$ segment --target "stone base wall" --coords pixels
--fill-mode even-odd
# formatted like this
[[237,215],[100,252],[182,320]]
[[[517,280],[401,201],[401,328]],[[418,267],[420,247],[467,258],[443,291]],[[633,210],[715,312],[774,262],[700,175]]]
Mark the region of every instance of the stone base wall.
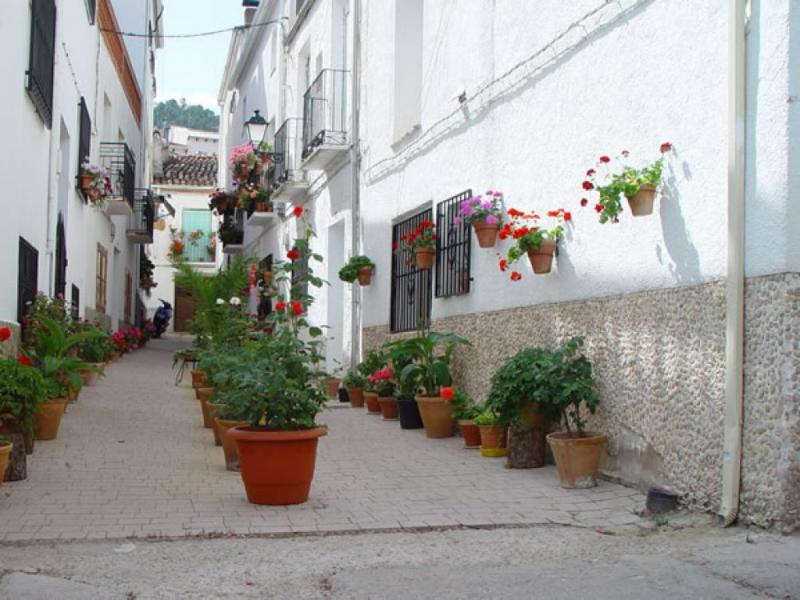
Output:
[[[491,376],[507,357],[528,346],[554,346],[573,336],[583,336],[600,388],[601,406],[591,425],[609,434],[609,456],[603,467],[608,475],[644,488],[655,483],[672,485],[691,509],[715,511],[720,502],[724,404],[725,348],[725,293],[723,281],[707,284],[565,303],[542,305],[438,319],[432,329],[458,334],[472,341],[473,347],[459,350],[454,360],[454,375],[458,386],[481,401],[486,398]],[[781,274],[746,281],[745,424],[741,520],[765,526],[797,527],[800,523],[800,396],[800,274]],[[393,338],[386,327],[372,327],[364,330],[364,348],[374,348]]]

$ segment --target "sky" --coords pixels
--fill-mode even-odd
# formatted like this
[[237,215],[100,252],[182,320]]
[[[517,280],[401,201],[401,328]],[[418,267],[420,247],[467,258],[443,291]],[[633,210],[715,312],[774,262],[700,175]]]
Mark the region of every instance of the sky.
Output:
[[[184,39],[165,38],[163,48],[157,54],[156,63],[157,101],[185,98],[189,104],[200,104],[218,113],[217,97],[231,34],[227,32],[212,36]],[[242,25],[244,12],[241,0],[163,0],[164,10],[164,34],[169,35],[207,31]]]

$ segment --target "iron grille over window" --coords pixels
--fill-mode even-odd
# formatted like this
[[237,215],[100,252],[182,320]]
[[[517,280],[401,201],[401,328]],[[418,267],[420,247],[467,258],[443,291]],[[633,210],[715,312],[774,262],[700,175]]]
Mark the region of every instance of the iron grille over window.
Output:
[[291,274],[291,279],[292,291],[297,293],[298,299],[302,299],[308,296],[308,285],[307,276],[309,261],[309,254],[310,250],[297,249],[301,256],[293,262]]
[[[82,96],[79,106],[79,130],[78,153],[78,167],[76,187],[81,190],[80,180],[84,162],[88,162],[90,158],[91,148],[91,121],[87,106],[84,98]],[[85,194],[84,195],[84,201],[87,201]]]
[[[140,244],[150,244],[153,240],[154,218],[154,205],[151,190],[147,189],[135,189],[134,210],[128,232],[128,237],[132,242]],[[207,238],[210,224],[204,233],[206,237],[203,241],[203,252],[206,252],[205,247],[208,243]],[[193,231],[184,229],[187,235]]]
[[473,195],[470,189],[438,204],[436,222],[439,239],[437,246],[435,297],[445,297],[468,294],[470,290],[471,275],[470,270],[471,246],[471,234],[469,225],[465,223],[459,225],[454,222],[459,212],[460,204]]
[[80,301],[80,290],[76,285],[72,284],[71,289],[71,314],[73,319],[79,319]]
[[18,262],[18,295],[17,318],[18,322],[22,323],[30,303],[34,301],[36,296],[38,283],[38,251],[29,243],[23,238],[19,237]]
[[89,23],[93,25],[95,21],[96,9],[96,0],[86,0],[87,11],[89,16]]
[[54,0],[31,0],[31,24],[29,70],[26,72],[27,78],[26,88],[41,118],[50,129],[52,122],[53,90],[56,23],[56,8]]
[[332,69],[323,69],[304,95],[303,148],[303,159],[311,154],[319,145],[346,145],[348,137],[345,111],[346,107],[347,77],[348,71]]
[[[392,259],[391,309],[390,322],[392,332],[398,332],[415,330],[422,325],[428,325],[431,317],[432,293],[432,279],[431,270],[422,270],[417,268],[413,256],[400,252],[393,252]],[[432,220],[432,210],[428,209],[394,225],[392,235],[392,244],[393,248],[400,244],[401,238],[420,226],[422,220]]]
[[288,181],[302,178],[302,173],[299,168],[302,149],[301,131],[302,127],[302,120],[295,118],[291,118],[286,120],[275,134],[274,141],[274,175],[272,181],[273,188],[276,189]]

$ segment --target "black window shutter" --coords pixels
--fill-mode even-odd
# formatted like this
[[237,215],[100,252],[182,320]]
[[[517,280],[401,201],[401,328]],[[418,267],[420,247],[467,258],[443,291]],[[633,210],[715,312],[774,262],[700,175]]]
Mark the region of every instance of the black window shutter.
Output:
[[26,88],[38,113],[48,128],[52,126],[53,91],[56,23],[56,8],[54,0],[32,0],[29,70],[27,72],[27,84]]
[[66,280],[67,258],[66,249],[65,230],[62,217],[59,213],[58,220],[56,238],[55,271],[55,294],[60,295],[66,299]]
[[[78,152],[77,183],[77,188],[80,189],[80,182],[83,162],[89,161],[91,150],[91,121],[88,109],[84,98],[82,96],[79,106],[79,129]],[[84,201],[88,200],[84,195]]]
[[19,237],[18,264],[18,294],[17,319],[21,324],[29,306],[35,300],[38,284],[38,251],[29,243],[23,238]]

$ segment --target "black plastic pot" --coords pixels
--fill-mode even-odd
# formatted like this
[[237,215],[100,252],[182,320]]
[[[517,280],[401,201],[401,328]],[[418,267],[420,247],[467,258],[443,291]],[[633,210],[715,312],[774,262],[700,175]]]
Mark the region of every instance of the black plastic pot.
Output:
[[416,400],[413,398],[397,397],[397,403],[401,429],[419,429],[423,428],[423,423],[421,418]]
[[344,388],[339,388],[338,391],[338,397],[340,402],[345,403],[349,403],[349,396],[346,389]]

